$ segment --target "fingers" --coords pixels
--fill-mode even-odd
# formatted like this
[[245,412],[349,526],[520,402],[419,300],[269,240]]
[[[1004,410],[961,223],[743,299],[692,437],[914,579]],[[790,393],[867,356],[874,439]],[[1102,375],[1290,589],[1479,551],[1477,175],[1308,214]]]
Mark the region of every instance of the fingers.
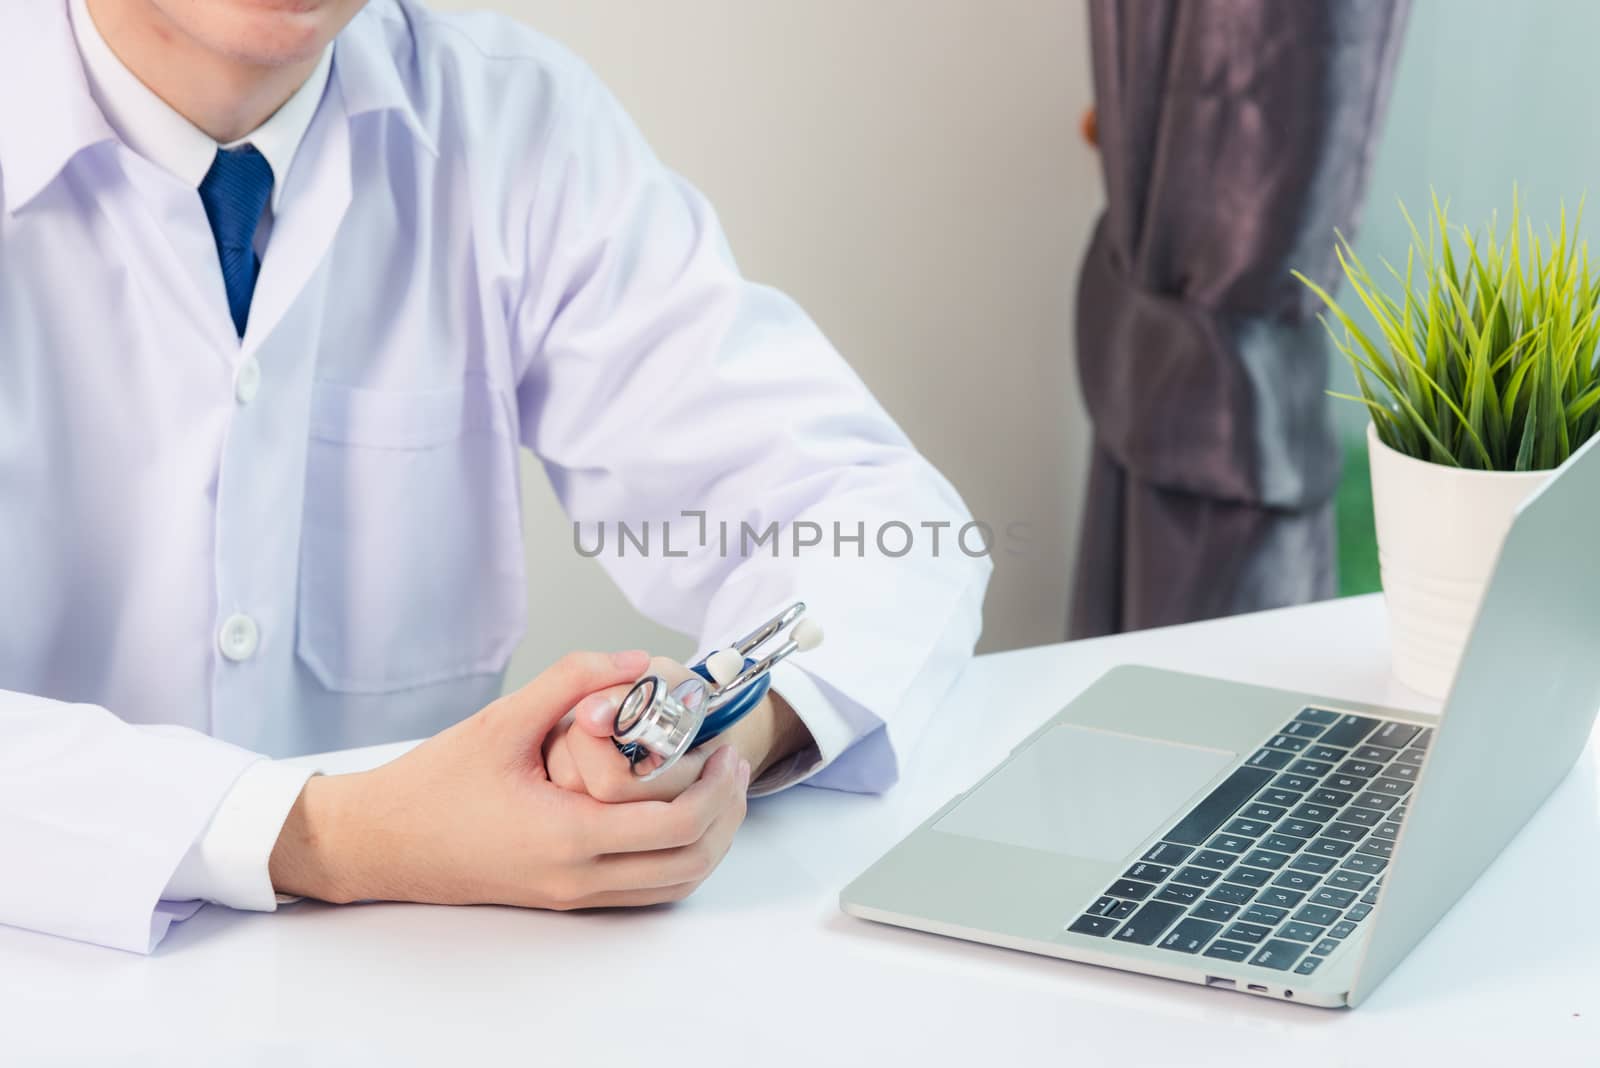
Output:
[[745,815],[745,804],[742,798],[723,809],[698,841],[685,846],[648,852],[621,853],[599,858],[596,864],[596,873],[601,885],[643,889],[696,885],[710,875],[726,854]]
[[571,903],[555,906],[560,910],[637,907],[642,907],[680,901],[689,896],[699,885],[699,881],[683,883],[675,886],[605,891],[593,894]]
[[567,654],[522,688],[503,698],[504,708],[510,715],[515,728],[526,732],[526,736],[541,738],[581,699],[593,693],[633,681],[644,671],[648,664],[648,657],[642,650],[615,653],[577,652]]
[[588,810],[586,834],[587,851],[594,855],[644,852],[688,846],[701,840],[724,809],[743,806],[747,781],[741,781],[739,756],[730,746],[722,746],[706,762],[698,779],[673,801],[645,801],[595,805]]
[[630,683],[612,687],[584,698],[574,710],[574,721],[582,731],[592,737],[609,739],[614,732],[616,715],[621,702],[632,687]]

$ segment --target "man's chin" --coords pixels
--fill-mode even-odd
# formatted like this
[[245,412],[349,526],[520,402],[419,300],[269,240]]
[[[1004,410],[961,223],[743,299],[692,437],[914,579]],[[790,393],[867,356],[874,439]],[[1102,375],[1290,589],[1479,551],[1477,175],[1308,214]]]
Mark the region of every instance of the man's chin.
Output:
[[170,21],[210,51],[253,66],[276,67],[302,63],[318,55],[362,6],[364,0],[161,0]]

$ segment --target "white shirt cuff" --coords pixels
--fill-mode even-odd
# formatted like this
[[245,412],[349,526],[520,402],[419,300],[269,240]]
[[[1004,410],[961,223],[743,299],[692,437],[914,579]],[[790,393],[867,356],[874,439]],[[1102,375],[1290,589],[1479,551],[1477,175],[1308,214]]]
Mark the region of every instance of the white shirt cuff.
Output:
[[800,668],[788,663],[779,663],[771,672],[773,692],[780,694],[806,727],[814,743],[769,767],[749,789],[749,797],[759,797],[769,795],[804,781],[832,763],[859,739],[856,730],[824,694],[814,680]]
[[289,812],[313,772],[262,759],[246,768],[217,808],[205,830],[187,852],[161,896],[164,901],[204,900],[236,909],[273,912],[280,901],[294,900],[274,894],[269,871],[270,855]]

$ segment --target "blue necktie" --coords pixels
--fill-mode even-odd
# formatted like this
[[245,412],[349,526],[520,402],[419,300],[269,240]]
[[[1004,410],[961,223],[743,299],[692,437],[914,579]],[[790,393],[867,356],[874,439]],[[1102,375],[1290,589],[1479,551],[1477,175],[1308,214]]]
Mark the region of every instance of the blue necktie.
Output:
[[272,167],[254,147],[246,145],[236,149],[219,150],[198,191],[212,230],[220,261],[230,313],[239,336],[244,334],[259,264],[253,245],[256,228],[269,198],[273,182]]

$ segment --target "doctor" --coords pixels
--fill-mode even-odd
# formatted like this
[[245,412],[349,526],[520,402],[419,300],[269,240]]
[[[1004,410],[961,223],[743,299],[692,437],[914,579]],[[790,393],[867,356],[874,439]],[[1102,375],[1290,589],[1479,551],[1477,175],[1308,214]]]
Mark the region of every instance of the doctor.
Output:
[[[954,546],[967,512],[799,309],[780,294],[740,278],[707,201],[659,162],[595,76],[554,44],[501,17],[439,15],[399,0],[13,0],[0,6],[0,881],[0,922],[144,953],[200,901],[271,911],[279,894],[562,907],[640,904],[683,897],[719,861],[743,815],[745,796],[798,782],[879,791],[975,642],[989,563]],[[774,676],[774,694],[714,755],[698,754],[665,790],[647,795],[593,762],[616,690],[646,669],[645,653],[574,653],[504,698],[500,677],[526,623],[517,475],[518,448],[533,450],[574,521],[657,527],[653,551],[600,554],[629,598],[656,619],[710,642],[728,640],[796,598],[828,627],[827,644]],[[431,734],[406,756],[366,774],[310,777],[269,758]],[[540,604],[543,614],[581,614],[583,605]],[[780,536],[741,546],[741,529]]]

